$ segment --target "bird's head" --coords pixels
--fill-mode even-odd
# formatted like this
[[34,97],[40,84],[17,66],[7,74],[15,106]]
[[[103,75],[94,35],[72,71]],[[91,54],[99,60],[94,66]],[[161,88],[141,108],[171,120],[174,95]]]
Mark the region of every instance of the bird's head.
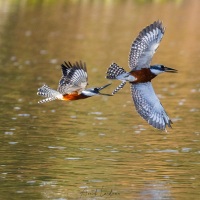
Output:
[[107,96],[111,96],[113,95],[109,94],[100,93],[101,90],[109,86],[110,85],[112,84],[107,84],[101,87],[90,88],[86,90],[82,91],[83,94],[87,96],[104,95]]
[[164,72],[176,73],[179,72],[175,69],[166,67],[167,66],[161,65],[154,65],[150,66],[150,69],[153,74],[157,75]]

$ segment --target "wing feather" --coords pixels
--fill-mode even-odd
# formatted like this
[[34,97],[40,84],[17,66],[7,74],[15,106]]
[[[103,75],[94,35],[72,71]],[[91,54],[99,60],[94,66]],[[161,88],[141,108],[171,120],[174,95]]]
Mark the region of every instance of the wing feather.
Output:
[[85,89],[88,83],[88,78],[87,73],[86,64],[81,62],[77,62],[74,64],[69,63],[71,62],[63,62],[65,63],[61,65],[62,69],[62,73],[63,75],[60,80],[59,82],[58,89],[59,92],[64,95],[64,94],[77,93],[77,92],[80,93]]
[[149,124],[158,129],[162,130],[166,130],[166,126],[167,124],[170,128],[171,127],[172,121],[171,121],[163,107],[155,93],[153,88],[151,82],[147,82],[145,83],[131,84],[131,91],[133,100],[137,111]]
[[141,31],[135,40],[132,44],[129,56],[129,66],[132,70],[134,69],[138,70],[142,68],[148,68],[150,65],[150,63],[155,52],[158,47],[161,40],[164,34],[165,30],[165,29],[163,26],[161,21],[155,21],[154,23],[148,26]]
[[73,66],[69,61],[67,63],[65,60],[64,64],[61,64],[61,67],[63,76],[67,76]]

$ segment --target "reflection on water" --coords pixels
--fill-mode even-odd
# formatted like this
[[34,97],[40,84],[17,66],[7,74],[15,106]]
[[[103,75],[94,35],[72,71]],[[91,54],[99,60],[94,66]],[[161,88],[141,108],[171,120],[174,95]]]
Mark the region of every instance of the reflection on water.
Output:
[[139,199],[144,199],[149,200],[156,199],[160,200],[158,199],[172,199],[171,197],[170,190],[166,184],[164,183],[166,182],[154,182],[152,183],[146,184],[144,190],[141,191],[141,194]]
[[[199,79],[200,73],[199,66],[199,47],[197,43],[199,35],[198,9],[200,5],[199,0],[183,1],[135,1],[129,0],[119,1],[51,1],[0,1],[0,77],[1,105],[0,109],[1,137],[1,162],[0,167],[1,187],[0,191],[2,199],[11,199],[13,195],[17,199],[149,199],[199,199],[199,141],[200,129],[199,122],[200,118],[199,109],[200,88]],[[132,102],[128,85],[113,97],[94,97],[89,99],[72,102],[66,102],[56,101],[41,105],[37,104],[39,98],[36,94],[37,88],[46,82],[55,89],[61,75],[60,64],[65,60],[75,61],[82,60],[87,64],[89,76],[89,87],[106,84],[110,81],[104,78],[107,67],[114,61],[127,69],[127,59],[131,42],[142,28],[157,19],[161,19],[166,27],[166,33],[152,63],[162,63],[168,66],[180,70],[178,74],[163,74],[152,82],[163,105],[174,122],[173,127],[168,133],[158,131],[149,126],[136,112]],[[110,92],[119,84],[116,80],[105,92]]]

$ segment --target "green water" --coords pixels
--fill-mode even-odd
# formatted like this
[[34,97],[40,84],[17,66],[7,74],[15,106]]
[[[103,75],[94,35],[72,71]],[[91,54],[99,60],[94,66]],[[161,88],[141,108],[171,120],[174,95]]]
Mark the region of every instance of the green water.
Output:
[[[134,1],[130,0],[118,1],[111,0],[99,1],[84,0],[80,1],[49,1],[32,1],[1,0],[0,5],[0,104],[0,157],[0,199],[54,199],[58,200],[79,199],[111,199],[168,200],[199,199],[200,193],[200,103],[200,81],[199,54],[200,24],[198,19],[200,3],[198,0],[184,1]],[[179,70],[178,74],[163,74],[153,80],[153,86],[164,107],[174,123],[172,129],[168,129],[168,133],[158,131],[147,124],[136,112],[130,95],[130,90],[128,85],[113,97],[95,97],[84,100],[69,102],[55,101],[44,104],[36,104],[41,98],[36,95],[37,89],[45,83],[56,89],[61,76],[60,65],[65,59],[73,62],[81,60],[86,62],[89,76],[89,87],[100,86],[112,82],[105,79],[105,72],[111,63],[115,62],[127,69],[128,57],[131,43],[141,29],[158,19],[162,20],[166,28],[166,32],[158,50],[153,59],[152,63],[161,63],[167,66]],[[103,91],[110,93],[120,83],[116,81]]]

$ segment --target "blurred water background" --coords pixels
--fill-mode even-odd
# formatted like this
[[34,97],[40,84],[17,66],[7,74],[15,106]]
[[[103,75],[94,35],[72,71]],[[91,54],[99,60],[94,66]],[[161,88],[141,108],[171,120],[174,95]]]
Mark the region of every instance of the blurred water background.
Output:
[[[170,200],[199,199],[200,195],[200,67],[200,29],[199,16],[200,0],[194,0],[94,0],[57,0],[0,0],[0,104],[0,199],[53,199],[57,200],[76,199],[109,199]],[[141,29],[158,19],[162,20],[166,28],[166,32],[158,50],[153,59],[152,63],[160,63],[178,70],[178,74],[163,74],[153,80],[153,86],[164,107],[174,122],[173,129],[168,129],[168,133],[158,131],[147,124],[136,112],[130,95],[130,90],[128,85],[113,97],[100,96],[78,101],[70,102],[55,101],[44,104],[36,104],[41,98],[36,95],[37,89],[45,83],[56,89],[61,76],[60,65],[65,59],[73,62],[81,60],[86,62],[89,76],[89,87],[100,86],[112,82],[105,79],[105,71],[113,61],[128,70],[128,56],[131,44]],[[120,83],[116,81],[104,91],[110,93]]]

